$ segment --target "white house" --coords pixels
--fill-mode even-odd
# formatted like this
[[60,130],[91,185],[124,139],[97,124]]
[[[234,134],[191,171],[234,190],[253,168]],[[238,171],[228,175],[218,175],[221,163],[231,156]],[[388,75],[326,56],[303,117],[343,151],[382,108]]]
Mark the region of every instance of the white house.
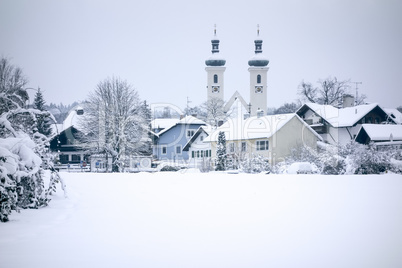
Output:
[[211,143],[204,141],[209,136],[212,131],[211,126],[201,126],[190,139],[183,148],[183,151],[188,151],[189,153],[188,165],[191,167],[200,168],[206,168],[211,166]]
[[402,125],[391,125],[389,124],[383,125],[367,124],[363,124],[360,129],[357,135],[355,141],[364,144],[374,144],[378,148],[392,146],[396,146],[402,149]]
[[339,108],[329,105],[321,105],[313,103],[305,104],[295,112],[322,137],[325,142],[336,145],[342,145],[347,143],[354,139],[363,124],[381,124],[387,122],[396,124],[395,120],[391,117],[376,103],[343,108]]
[[211,143],[211,156],[215,159],[219,132],[224,132],[225,134],[227,149],[227,153],[235,157],[248,157],[254,155],[260,155],[266,157],[272,165],[281,161],[291,154],[292,149],[305,146],[316,149],[317,143],[321,138],[315,131],[296,114],[282,114],[280,115],[272,115],[268,116],[244,118],[240,116],[235,119],[231,119],[211,133],[211,135],[204,140]]

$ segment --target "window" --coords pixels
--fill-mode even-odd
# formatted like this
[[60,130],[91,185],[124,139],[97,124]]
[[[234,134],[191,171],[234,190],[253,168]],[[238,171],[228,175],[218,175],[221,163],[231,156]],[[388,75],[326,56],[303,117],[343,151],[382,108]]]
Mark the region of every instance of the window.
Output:
[[194,134],[194,130],[187,130],[187,138],[191,138]]
[[200,136],[200,141],[203,141],[204,140],[204,136]]
[[210,156],[208,154],[208,150],[206,150],[205,153],[205,157],[206,157]]
[[68,163],[69,159],[68,155],[60,155],[59,158],[60,158],[60,162],[63,164]]
[[182,149],[181,145],[177,145],[176,148],[176,154],[181,154],[182,153]]
[[204,157],[204,151],[201,151],[201,157]]
[[246,147],[247,149],[246,144],[247,146],[246,142],[242,142],[241,145],[241,152],[246,152]]
[[214,74],[214,83],[218,83],[218,75],[216,74]]
[[195,156],[195,151],[192,151],[192,158],[196,157]]
[[262,141],[257,141],[256,143],[256,147],[257,151],[268,150],[268,140],[264,140]]
[[81,160],[81,156],[76,154],[73,154],[72,157],[72,162],[79,162]]
[[258,84],[261,83],[261,75],[257,75],[257,82]]
[[162,146],[162,154],[165,155],[167,154],[167,146]]
[[201,157],[200,156],[200,152],[198,150],[197,152],[197,158]]
[[234,143],[230,143],[229,146],[229,152],[233,153],[235,150],[235,145],[234,147],[235,144]]

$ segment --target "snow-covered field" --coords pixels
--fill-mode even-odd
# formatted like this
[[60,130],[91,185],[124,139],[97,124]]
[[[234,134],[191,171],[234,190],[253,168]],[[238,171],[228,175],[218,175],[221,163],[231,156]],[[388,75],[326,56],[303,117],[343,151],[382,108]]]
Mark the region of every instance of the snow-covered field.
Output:
[[13,212],[8,223],[0,223],[0,267],[199,267],[402,267],[402,175],[342,176],[300,175],[256,175],[209,173],[161,173],[115,174],[61,173],[68,187],[68,199],[64,198],[60,188],[48,207],[37,210],[24,210],[19,214]]

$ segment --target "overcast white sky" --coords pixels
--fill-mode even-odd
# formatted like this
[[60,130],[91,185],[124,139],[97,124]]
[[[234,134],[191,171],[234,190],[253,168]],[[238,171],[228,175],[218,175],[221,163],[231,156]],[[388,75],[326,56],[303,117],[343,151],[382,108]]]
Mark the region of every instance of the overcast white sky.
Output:
[[84,100],[100,80],[114,75],[126,80],[138,90],[141,98],[151,103],[162,102],[171,103],[184,108],[188,96],[192,102],[191,106],[200,104],[206,100],[206,83],[205,60],[210,56],[213,25],[217,24],[218,35],[221,41],[220,50],[226,59],[225,86],[225,100],[237,90],[249,101],[249,85],[248,60],[253,56],[256,25],[260,24],[264,54],[270,61],[268,75],[268,107],[276,107],[297,99],[298,84],[303,80],[315,83],[318,79],[334,76],[341,80],[349,79],[363,83],[359,88],[359,93],[367,94],[369,102],[376,102],[385,107],[396,107],[402,105],[401,67],[402,59],[402,0],[338,0],[218,1],[205,0],[201,1],[176,0],[164,1],[108,1],[0,0],[0,55],[11,58],[13,63],[23,68],[30,81],[29,87],[39,87],[44,91],[46,102],[70,104],[74,101]]

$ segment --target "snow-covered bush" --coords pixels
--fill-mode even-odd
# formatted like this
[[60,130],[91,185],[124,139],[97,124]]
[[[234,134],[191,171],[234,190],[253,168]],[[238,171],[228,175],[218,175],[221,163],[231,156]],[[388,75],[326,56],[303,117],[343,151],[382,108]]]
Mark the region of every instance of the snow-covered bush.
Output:
[[291,155],[287,157],[285,161],[286,165],[290,165],[297,162],[307,162],[313,164],[316,166],[320,174],[333,175],[338,175],[344,173],[344,163],[342,158],[338,155],[336,147],[328,145],[320,144],[316,150],[306,146],[296,148],[292,150]]
[[340,149],[340,153],[345,159],[345,172],[348,174],[379,174],[387,171],[391,169],[391,159],[395,151],[391,150],[381,151],[383,150],[377,150],[374,146],[370,145],[363,145],[355,142],[351,142],[345,146]]
[[294,162],[287,168],[286,173],[291,174],[309,174],[318,173],[318,169],[315,164],[308,162]]
[[181,168],[178,166],[174,166],[167,165],[163,166],[160,170],[161,171],[179,171]]
[[256,173],[267,172],[271,172],[271,167],[267,158],[260,155],[253,155],[250,157],[245,157],[241,160],[240,161],[240,168],[243,172],[248,173]]

